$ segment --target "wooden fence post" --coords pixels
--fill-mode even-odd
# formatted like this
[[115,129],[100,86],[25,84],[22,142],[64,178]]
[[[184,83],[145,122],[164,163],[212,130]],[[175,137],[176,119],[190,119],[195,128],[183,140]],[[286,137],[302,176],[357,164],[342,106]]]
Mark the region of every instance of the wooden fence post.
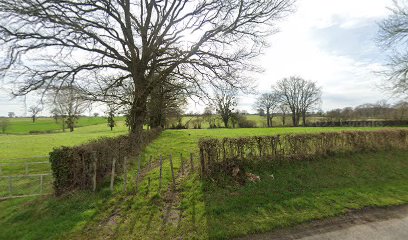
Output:
[[204,154],[204,150],[202,149],[200,149],[200,153],[201,169],[201,177],[203,177],[205,173],[205,163]]
[[9,195],[12,196],[12,176],[10,176],[8,177],[9,181]]
[[43,176],[45,176],[41,174],[40,177],[40,194],[44,193],[43,192]]
[[194,168],[193,157],[193,153],[190,153],[190,159],[191,171],[194,172]]
[[29,171],[28,167],[29,169],[28,165],[28,164],[29,163],[25,162],[25,174],[28,175],[28,169]]
[[138,159],[138,166],[136,180],[136,193],[138,190],[138,185],[140,173],[141,156],[139,156]]
[[180,153],[181,167],[181,174],[184,175],[184,162],[183,158],[182,153]]
[[148,183],[146,195],[150,192],[151,179],[152,178],[148,177]]
[[172,176],[173,186],[174,188],[176,184],[175,185],[175,180],[174,171],[172,159],[172,154],[170,154],[170,164]]
[[125,155],[124,160],[123,166],[124,170],[124,192],[128,191],[127,190],[127,158]]
[[92,180],[93,184],[93,192],[97,191],[96,190],[97,180],[97,161],[96,154],[94,151],[93,156],[94,156],[93,163],[93,176]]
[[160,155],[160,168],[159,183],[159,192],[161,190],[162,182],[162,166],[163,160],[162,159],[162,155]]
[[153,158],[151,154],[150,156],[149,163],[149,169],[151,169],[152,165]]
[[113,191],[115,176],[115,170],[116,158],[113,158],[112,164],[111,175],[110,187],[110,191]]
[[0,163],[0,177],[2,174],[2,167]]

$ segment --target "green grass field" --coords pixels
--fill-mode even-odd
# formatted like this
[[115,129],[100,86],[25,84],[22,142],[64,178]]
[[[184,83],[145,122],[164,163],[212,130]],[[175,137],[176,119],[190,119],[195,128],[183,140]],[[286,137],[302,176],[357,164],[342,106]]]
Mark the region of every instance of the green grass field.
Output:
[[[368,206],[383,206],[408,203],[408,152],[383,152],[340,156],[314,161],[287,165],[253,166],[247,170],[261,177],[261,182],[240,187],[227,181],[222,187],[210,181],[202,181],[196,173],[180,181],[176,199],[170,212],[170,222],[164,223],[163,219],[167,214],[166,209],[168,201],[165,188],[158,194],[158,168],[152,171],[143,179],[138,195],[122,194],[120,180],[113,195],[106,188],[97,193],[82,192],[64,198],[42,197],[9,200],[0,202],[0,239],[64,239],[69,238],[92,239],[109,237],[119,239],[153,239],[161,237],[165,239],[173,239],[178,237],[202,239],[222,239],[257,232],[267,231],[311,220],[337,215],[352,209],[356,209]],[[197,140],[202,137],[228,137],[349,130],[371,130],[375,128],[278,128],[258,129],[213,129],[191,130],[167,130],[144,151],[145,156],[153,155],[156,160],[160,154],[165,156],[163,185],[167,186],[172,180],[167,156],[173,153],[175,169],[180,168],[179,153],[186,157],[190,152],[197,153]],[[120,126],[111,133],[104,124],[76,129],[75,133],[65,133],[24,136],[0,135],[0,161],[10,158],[27,158],[31,156],[47,154],[52,148],[61,145],[74,145],[99,136],[110,136],[126,133],[126,127]],[[150,192],[147,192],[147,176],[152,180]],[[130,172],[130,184],[134,182],[135,169]]]
[[[70,146],[77,145],[90,140],[103,136],[113,136],[122,134],[126,134],[127,130],[126,126],[124,126],[124,122],[118,122],[116,127],[111,131],[105,124],[91,125],[84,127],[79,127],[72,132],[45,134],[39,134],[31,135],[27,134],[21,135],[16,135],[0,134],[0,162],[21,161],[38,161],[38,159],[31,157],[40,156],[48,156],[48,154],[54,147],[65,146]],[[12,160],[17,159],[19,160]]]
[[[37,132],[41,133],[52,132],[62,132],[62,128],[61,119],[57,122],[52,118],[39,118],[33,123],[31,118],[13,118],[9,120],[9,125],[6,130],[5,134],[27,134],[31,132]],[[100,117],[80,117],[75,127],[81,127],[95,125],[99,124],[103,124],[107,122],[106,118]],[[116,121],[124,121],[124,117],[118,117]],[[65,131],[69,131],[68,129]]]

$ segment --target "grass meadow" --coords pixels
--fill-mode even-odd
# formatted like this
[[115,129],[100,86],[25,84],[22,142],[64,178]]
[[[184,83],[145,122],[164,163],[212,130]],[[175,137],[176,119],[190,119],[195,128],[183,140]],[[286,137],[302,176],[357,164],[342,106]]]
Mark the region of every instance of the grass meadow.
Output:
[[[117,182],[114,193],[110,193],[107,186],[97,193],[81,192],[60,198],[48,196],[0,201],[0,239],[155,239],[159,238],[170,239],[181,237],[185,239],[224,239],[291,226],[306,221],[339,215],[348,211],[369,206],[384,206],[408,203],[408,152],[394,151],[393,152],[367,153],[348,155],[340,155],[313,161],[263,166],[251,166],[246,170],[260,176],[261,181],[240,186],[228,179],[220,185],[210,180],[201,180],[197,172],[178,179],[176,191],[168,193],[166,187],[158,192],[158,181],[159,169],[154,167],[143,179],[137,195],[130,191],[124,194],[120,176]],[[163,187],[172,183],[168,155],[172,153],[176,172],[180,167],[180,153],[184,156],[194,153],[196,166],[200,165],[197,158],[197,141],[203,137],[232,137],[353,130],[373,130],[378,128],[256,128],[252,129],[209,129],[167,130],[157,139],[145,149],[143,162],[145,166],[151,154],[156,162],[161,154],[164,158],[163,173]],[[76,145],[101,136],[113,136],[126,133],[126,127],[121,123],[111,132],[105,124],[93,125],[77,128],[74,132],[34,135],[0,135],[0,162],[8,162],[12,159],[30,159],[30,156],[45,156],[52,148],[64,145]],[[134,187],[136,171],[135,165],[129,173],[129,182],[130,188]],[[148,190],[148,178],[152,180]]]
[[[33,123],[31,118],[14,118],[9,120],[9,125],[6,130],[5,134],[27,134],[31,132],[62,132],[62,125],[61,120],[56,121],[52,118],[39,118]],[[81,127],[100,124],[106,123],[106,119],[102,117],[80,117],[75,127]],[[66,131],[70,131],[67,128]],[[122,120],[124,119],[119,119]]]

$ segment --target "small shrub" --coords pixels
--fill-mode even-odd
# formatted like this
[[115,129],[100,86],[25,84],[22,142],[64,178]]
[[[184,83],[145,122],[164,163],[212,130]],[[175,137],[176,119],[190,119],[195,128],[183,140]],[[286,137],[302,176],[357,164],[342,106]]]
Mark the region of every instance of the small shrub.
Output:
[[247,116],[242,116],[238,118],[238,124],[240,128],[256,128],[257,126],[256,122],[252,120],[249,120],[245,117]]

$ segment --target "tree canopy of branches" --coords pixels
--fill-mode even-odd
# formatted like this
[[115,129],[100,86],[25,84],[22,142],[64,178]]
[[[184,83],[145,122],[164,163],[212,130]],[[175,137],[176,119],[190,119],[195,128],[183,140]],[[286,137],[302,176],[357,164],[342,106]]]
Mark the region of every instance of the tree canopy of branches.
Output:
[[74,131],[75,125],[81,113],[85,111],[88,106],[88,102],[84,100],[84,98],[81,94],[80,90],[73,86],[66,86],[49,93],[49,103],[53,108],[52,112],[54,116],[59,116],[62,120],[63,129],[65,132],[65,123],[72,133]]
[[[276,31],[275,23],[291,12],[294,0],[233,0],[223,1],[149,0],[20,0],[14,1],[0,0],[0,45],[3,52],[1,68],[6,79],[12,74],[21,87],[14,94],[21,95],[37,90],[44,91],[64,85],[69,81],[86,93],[87,98],[97,101],[105,101],[106,96],[116,97],[124,104],[130,104],[130,127],[132,132],[142,131],[147,112],[147,103],[150,93],[165,82],[171,77],[189,88],[193,87],[197,95],[207,85],[218,85],[226,80],[222,77],[233,72],[252,71],[257,68],[250,61],[261,53],[266,44],[265,38]],[[238,79],[227,83],[236,87],[245,86],[245,81]],[[128,98],[129,90],[132,97]]]
[[228,86],[224,86],[224,87],[216,89],[215,91],[214,104],[216,107],[216,112],[220,115],[225,127],[228,128],[228,124],[231,117],[232,117],[234,108],[237,104],[237,96],[238,92],[237,89]]
[[183,114],[183,107],[185,107],[187,103],[187,97],[184,91],[182,86],[178,86],[176,83],[169,81],[169,83],[163,84],[157,88],[152,91],[149,97],[147,106],[148,112],[148,123],[152,128],[159,127],[159,126],[163,128],[168,124],[169,118],[174,118]]
[[29,109],[30,114],[31,112],[32,122],[34,123],[36,119],[38,112],[39,114],[42,110],[43,109],[38,106],[31,106]]
[[379,36],[379,43],[386,49],[391,49],[392,54],[390,55],[388,65],[388,70],[385,71],[389,81],[386,85],[387,88],[396,94],[406,96],[408,89],[408,53],[407,49],[408,45],[408,5],[406,1],[394,0],[392,9],[390,7],[391,13],[384,21],[379,24],[380,29]]
[[287,105],[291,111],[292,115],[292,122],[294,127],[299,126],[300,118],[302,117],[304,127],[306,124],[306,119],[307,113],[320,104],[321,100],[321,88],[317,86],[315,82],[305,80],[299,77],[293,77],[285,78],[279,81],[275,87],[275,91],[277,92],[280,97],[282,103]]
[[275,92],[271,92],[273,93],[264,93],[260,96],[258,98],[255,104],[256,109],[261,109],[265,111],[266,113],[267,123],[267,127],[272,127],[272,123],[273,113],[277,108],[279,105],[279,95]]

